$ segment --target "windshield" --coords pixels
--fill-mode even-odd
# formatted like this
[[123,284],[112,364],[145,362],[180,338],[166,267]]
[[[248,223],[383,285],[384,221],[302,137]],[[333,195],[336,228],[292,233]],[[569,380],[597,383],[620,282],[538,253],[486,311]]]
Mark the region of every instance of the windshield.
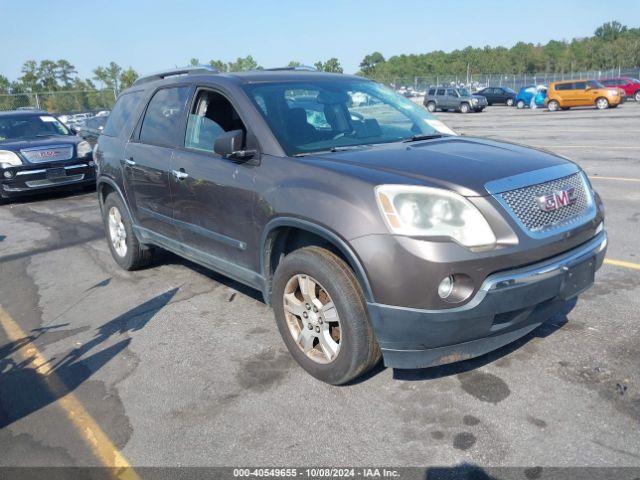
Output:
[[471,93],[465,88],[458,88],[457,90],[460,96],[471,96]]
[[503,87],[503,89],[506,93],[515,94],[516,92],[512,89],[508,87]]
[[322,81],[297,83],[291,82],[248,84],[243,87],[258,108],[276,137],[288,155],[296,155],[358,146],[402,141],[424,136],[455,133],[420,106],[377,83],[363,80]]
[[597,81],[593,80],[590,80],[586,83],[592,88],[605,88],[604,85]]
[[56,135],[69,135],[71,134],[68,128],[54,117],[49,115],[18,115],[14,116],[0,116],[0,141],[8,141]]

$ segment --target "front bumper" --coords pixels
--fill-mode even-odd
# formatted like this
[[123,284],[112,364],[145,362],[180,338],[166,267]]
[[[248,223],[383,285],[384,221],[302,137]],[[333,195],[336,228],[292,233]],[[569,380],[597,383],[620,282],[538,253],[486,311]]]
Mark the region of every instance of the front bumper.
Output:
[[[91,159],[73,159],[68,161],[39,165],[32,164],[0,169],[0,195],[5,198],[11,198],[50,189],[61,189],[93,184],[96,180],[95,167]],[[11,171],[12,178],[4,178],[5,171]]]
[[472,300],[462,307],[438,310],[426,310],[368,303],[369,315],[382,350],[385,366],[397,368],[420,368],[450,363],[479,356],[501,347],[525,335],[562,310],[568,300],[576,296],[593,284],[595,271],[602,265],[607,248],[607,237],[604,230],[587,242],[569,251],[540,263],[488,276]]

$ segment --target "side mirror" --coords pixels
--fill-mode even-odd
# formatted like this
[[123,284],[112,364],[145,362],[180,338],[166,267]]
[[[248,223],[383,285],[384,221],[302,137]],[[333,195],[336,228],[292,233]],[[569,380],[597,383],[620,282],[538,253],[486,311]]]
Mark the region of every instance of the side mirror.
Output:
[[250,158],[256,155],[256,150],[242,150],[242,146],[244,142],[244,132],[241,130],[231,130],[233,131],[225,132],[217,137],[214,142],[214,152],[225,158],[229,158],[238,160],[242,160]]
[[588,85],[585,87],[585,91],[587,91],[591,90],[591,86]]

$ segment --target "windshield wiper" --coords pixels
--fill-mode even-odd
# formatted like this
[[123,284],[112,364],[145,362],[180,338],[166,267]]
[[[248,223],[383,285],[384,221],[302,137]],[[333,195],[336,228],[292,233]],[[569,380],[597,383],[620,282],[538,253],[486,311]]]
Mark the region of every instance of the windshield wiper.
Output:
[[417,141],[434,139],[441,138],[445,136],[444,134],[423,134],[419,135],[414,135],[411,137],[404,140],[402,141],[405,143],[413,142]]

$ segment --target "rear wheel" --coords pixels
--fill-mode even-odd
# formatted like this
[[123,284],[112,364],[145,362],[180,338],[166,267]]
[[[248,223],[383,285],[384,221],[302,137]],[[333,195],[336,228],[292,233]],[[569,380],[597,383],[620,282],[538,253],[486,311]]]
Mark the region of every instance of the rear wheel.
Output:
[[506,105],[512,107],[514,103],[514,99],[511,98],[507,99],[506,104]]
[[301,248],[286,256],[279,264],[274,275],[273,292],[273,305],[278,328],[290,353],[303,369],[313,376],[327,383],[338,385],[347,383],[365,372],[379,361],[380,353],[367,313],[364,297],[358,282],[349,266],[340,258],[328,250],[315,246]]
[[428,102],[426,106],[426,109],[430,112],[435,112],[436,108],[436,106],[435,102]]
[[127,209],[117,193],[112,193],[107,196],[103,206],[103,220],[107,234],[108,244],[114,259],[120,267],[126,270],[134,270],[148,265],[152,259],[152,250],[148,247],[140,245],[133,231],[133,225]]
[[560,106],[559,102],[555,100],[551,100],[548,104],[548,110],[554,112],[559,110],[560,108]]
[[636,102],[640,102],[640,90],[639,90],[635,92],[634,97],[634,98]]
[[517,104],[516,102],[516,107],[519,109],[524,109],[526,105],[524,101],[522,100],[518,100]]
[[609,108],[609,102],[606,98],[602,97],[601,97],[597,99],[595,103],[596,108],[602,110]]
[[462,103],[459,107],[460,112],[464,114],[469,113],[470,109],[470,107],[468,103]]

